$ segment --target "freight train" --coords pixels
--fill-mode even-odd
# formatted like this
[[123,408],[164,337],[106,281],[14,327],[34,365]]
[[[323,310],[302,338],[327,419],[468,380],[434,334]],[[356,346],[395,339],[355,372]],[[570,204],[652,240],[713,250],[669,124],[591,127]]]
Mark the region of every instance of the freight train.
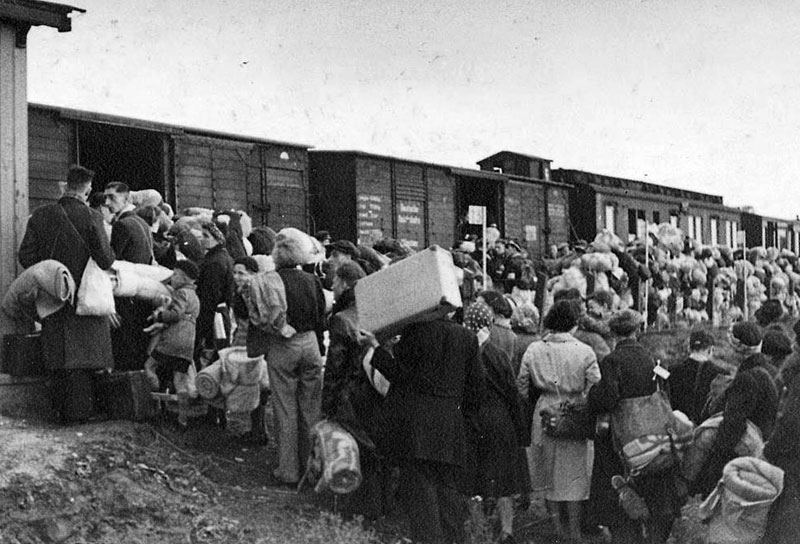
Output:
[[753,212],[725,206],[720,196],[569,169],[551,169],[552,160],[505,150],[478,161],[478,170],[354,151],[316,150],[309,145],[258,138],[31,103],[29,107],[29,208],[58,199],[69,164],[81,164],[96,171],[96,190],[111,181],[123,181],[134,189],[157,189],[176,210],[195,206],[218,209],[242,209],[252,216],[255,223],[277,228],[294,227],[309,231],[328,230],[334,238],[369,244],[383,237],[399,238],[416,249],[434,244],[448,247],[468,234],[478,234],[480,227],[468,222],[470,206],[484,207],[488,223],[495,224],[503,236],[516,239],[533,257],[543,257],[559,245],[592,239],[600,231],[607,228],[627,241],[642,235],[648,223],[670,222],[704,244],[753,247],[763,245],[800,250],[800,221],[763,217]]

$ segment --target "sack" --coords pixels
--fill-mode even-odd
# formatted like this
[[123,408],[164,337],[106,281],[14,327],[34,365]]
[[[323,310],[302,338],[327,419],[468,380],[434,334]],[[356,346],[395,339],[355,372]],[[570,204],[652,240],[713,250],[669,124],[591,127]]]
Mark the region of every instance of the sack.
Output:
[[94,259],[90,257],[86,265],[77,295],[75,314],[85,316],[107,316],[116,313],[113,294],[113,288],[110,276],[98,266]]
[[[723,419],[722,413],[705,420],[695,429],[693,442],[684,455],[682,470],[684,478],[690,482],[696,479],[709,456],[716,440],[720,425]],[[760,429],[748,419],[745,432],[734,449],[737,456],[761,458],[763,453],[764,443]]]
[[728,462],[723,471],[723,475],[716,488],[699,507],[700,519],[709,526],[707,542],[711,544],[755,544],[760,541],[766,530],[769,511],[773,503],[782,492],[784,485],[784,471],[760,459],[749,457],[740,457]]
[[304,480],[311,478],[316,479],[315,491],[319,493],[329,489],[335,494],[345,494],[353,492],[360,486],[362,479],[359,448],[356,440],[346,429],[337,423],[323,419],[315,424],[310,430],[310,436],[312,444],[312,450]]
[[651,395],[622,399],[618,407],[611,413],[611,426],[614,442],[621,457],[631,475],[657,474],[671,468],[679,462],[678,450],[691,443],[693,427],[691,423],[685,416],[679,418],[673,413],[668,399],[663,391],[658,390]]
[[540,411],[543,432],[553,438],[569,440],[584,440],[593,438],[595,429],[595,416],[589,412],[588,407],[585,401],[575,402],[566,400],[543,407]]

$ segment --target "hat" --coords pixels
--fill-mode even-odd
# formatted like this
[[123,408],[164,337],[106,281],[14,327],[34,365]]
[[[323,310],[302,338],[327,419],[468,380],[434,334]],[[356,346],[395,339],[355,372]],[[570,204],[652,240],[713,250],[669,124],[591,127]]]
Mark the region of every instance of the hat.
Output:
[[764,334],[761,351],[765,355],[772,357],[784,357],[792,353],[791,343],[788,337],[782,332],[774,330],[769,330]]
[[193,280],[197,280],[199,276],[199,268],[195,263],[190,260],[178,260],[174,266],[174,270],[180,270],[184,272],[186,276]]
[[780,301],[775,299],[771,299],[764,301],[760,308],[753,314],[760,325],[766,325],[782,317],[783,311],[782,305]]
[[715,345],[714,337],[705,331],[699,330],[691,332],[689,339],[689,346],[691,351],[700,351],[711,347]]
[[330,244],[328,249],[331,253],[335,251],[344,254],[348,255],[352,258],[358,258],[358,250],[355,245],[351,242],[347,240],[339,240],[331,244]]
[[609,327],[612,333],[618,336],[627,336],[638,330],[643,322],[643,317],[638,311],[627,309],[616,313],[609,321]]
[[760,350],[762,339],[761,333],[757,325],[751,322],[738,322],[733,325],[730,330],[728,336],[729,340],[735,351],[741,354],[754,353]]
[[484,328],[490,328],[493,322],[493,315],[492,311],[488,305],[482,302],[474,302],[468,307],[466,309],[464,313],[464,326],[473,332],[477,332]]

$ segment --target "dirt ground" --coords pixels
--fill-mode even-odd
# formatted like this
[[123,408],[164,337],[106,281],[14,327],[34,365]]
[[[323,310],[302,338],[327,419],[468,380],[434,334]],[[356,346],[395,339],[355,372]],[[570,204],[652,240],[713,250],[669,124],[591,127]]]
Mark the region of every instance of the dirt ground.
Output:
[[[149,423],[105,421],[65,427],[51,424],[38,405],[36,415],[18,410],[0,415],[0,542],[17,544],[52,543],[210,543],[377,542],[391,544],[410,541],[403,538],[403,519],[397,514],[370,524],[346,523],[331,515],[336,505],[331,496],[317,496],[310,488],[299,492],[265,485],[275,447],[242,445],[235,436],[247,429],[246,418],[230,420],[226,428],[193,419],[185,432],[164,417]],[[536,501],[528,510],[519,512],[515,523],[517,542],[547,543],[556,541],[544,506]],[[656,352],[671,360],[684,355],[686,334],[669,333],[650,334],[645,342]],[[479,527],[470,536],[471,543],[491,542],[491,528]],[[683,520],[681,531],[693,532],[691,520]],[[0,387],[0,396],[8,393]]]

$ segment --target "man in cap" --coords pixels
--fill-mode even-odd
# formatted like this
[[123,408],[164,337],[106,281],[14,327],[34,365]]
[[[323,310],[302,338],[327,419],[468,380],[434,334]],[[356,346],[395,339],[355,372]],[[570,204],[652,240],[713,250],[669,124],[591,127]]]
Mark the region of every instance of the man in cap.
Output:
[[687,415],[691,421],[697,424],[702,422],[701,416],[712,382],[716,376],[727,372],[713,361],[713,355],[715,342],[713,336],[706,331],[696,330],[691,333],[689,339],[689,354],[687,358],[670,368],[670,375],[668,379],[672,409],[680,411]]
[[[65,193],[57,202],[37,208],[29,219],[18,255],[19,263],[26,268],[49,259],[59,261],[68,268],[78,289],[85,268],[91,257],[101,269],[108,269],[114,261],[114,255],[104,229],[102,214],[87,205],[87,198],[91,191],[94,172],[79,166],[69,168]],[[45,364],[51,375],[50,383],[52,404],[64,422],[86,420],[94,412],[93,370],[113,367],[108,316],[77,316],[72,305],[68,304],[42,320],[42,341]]]

